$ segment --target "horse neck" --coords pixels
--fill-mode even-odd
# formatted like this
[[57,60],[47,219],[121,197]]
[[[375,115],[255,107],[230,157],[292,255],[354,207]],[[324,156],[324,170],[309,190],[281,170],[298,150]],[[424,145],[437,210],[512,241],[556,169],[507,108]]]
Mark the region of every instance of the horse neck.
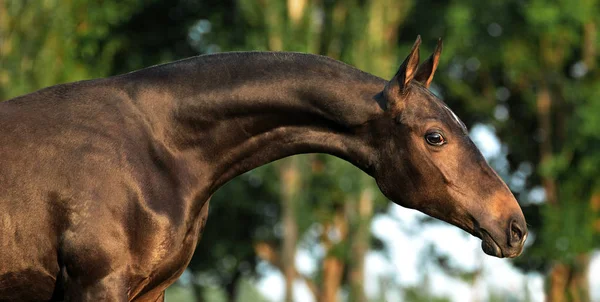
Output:
[[337,156],[348,161],[367,172],[371,170],[375,153],[368,135],[368,122],[384,113],[376,99],[386,82],[380,79],[333,60],[315,56],[279,53],[244,53],[239,54],[203,57],[204,61],[188,62],[176,68],[178,72],[161,78],[168,79],[172,104],[166,131],[170,148],[181,154],[186,154],[203,165],[203,172],[210,171],[211,191],[238,175],[262,165],[291,155],[305,153],[325,153]]

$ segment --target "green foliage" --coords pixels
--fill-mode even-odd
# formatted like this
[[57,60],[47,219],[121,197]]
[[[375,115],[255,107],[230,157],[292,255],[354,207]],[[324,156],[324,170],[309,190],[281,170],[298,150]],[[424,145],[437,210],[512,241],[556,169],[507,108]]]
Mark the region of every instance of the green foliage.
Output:
[[229,182],[211,198],[209,209],[209,219],[189,267],[191,271],[197,273],[198,282],[203,286],[223,286],[238,282],[241,277],[248,276],[256,274],[257,260],[253,245],[259,241],[276,242],[281,238],[277,228],[279,222],[280,210],[276,188],[269,183],[270,179],[276,178],[276,171],[272,165],[259,168],[249,172]]
[[571,202],[560,207],[548,206],[544,207],[544,227],[540,235],[540,241],[544,243],[544,246],[539,246],[531,251],[533,257],[540,256],[549,259],[559,260],[564,263],[575,264],[576,256],[594,249],[598,243],[594,241],[594,231],[593,226],[594,214],[590,209],[589,204],[584,202]]
[[165,300],[172,302],[172,301],[177,302],[182,301],[191,301],[195,299],[195,295],[192,289],[184,287],[182,286],[174,285],[169,287],[166,291],[165,296]]
[[0,101],[58,83],[74,81],[107,75],[116,51],[123,43],[117,38],[100,48],[100,40],[109,37],[111,26],[122,21],[139,8],[139,1],[130,0],[120,1],[91,1],[81,0],[65,1],[51,0],[39,2],[35,1],[8,1],[0,2],[0,27]]
[[404,301],[419,302],[451,302],[450,298],[442,297],[438,295],[432,294],[428,288],[429,281],[427,276],[425,280],[416,286],[407,287],[403,288]]
[[[193,287],[189,284],[181,284],[181,282],[177,282],[166,290],[165,300],[171,302],[205,301],[214,302],[224,302],[228,301],[226,292],[222,288],[215,286],[208,286],[200,293],[194,292]],[[265,302],[269,301],[258,290],[251,279],[242,278],[239,282],[237,295],[232,301],[244,302],[248,301],[257,302]],[[201,298],[197,296],[201,294]]]

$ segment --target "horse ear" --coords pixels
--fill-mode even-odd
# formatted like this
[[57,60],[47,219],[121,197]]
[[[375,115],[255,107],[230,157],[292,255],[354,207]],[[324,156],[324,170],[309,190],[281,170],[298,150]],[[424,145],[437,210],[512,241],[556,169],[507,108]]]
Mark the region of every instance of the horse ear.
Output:
[[440,38],[434,51],[432,55],[418,67],[418,70],[415,76],[415,80],[419,82],[425,86],[425,87],[429,87],[432,81],[439,62],[440,57],[442,49],[442,39]]
[[388,103],[388,109],[391,106],[397,106],[400,104],[395,104],[399,98],[406,90],[409,84],[416,74],[419,61],[419,47],[421,42],[421,38],[419,34],[412,48],[410,53],[406,58],[395,75],[386,85],[383,92],[387,99]]

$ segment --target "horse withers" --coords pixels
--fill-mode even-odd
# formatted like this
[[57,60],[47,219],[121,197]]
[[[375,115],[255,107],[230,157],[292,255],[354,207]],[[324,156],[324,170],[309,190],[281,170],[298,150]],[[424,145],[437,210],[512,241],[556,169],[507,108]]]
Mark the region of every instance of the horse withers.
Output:
[[218,188],[233,177],[259,166],[293,154],[317,152],[331,154],[347,160],[375,178],[383,193],[397,204],[418,210],[457,226],[482,240],[483,252],[498,257],[515,257],[521,253],[527,233],[525,219],[517,202],[507,186],[488,165],[468,136],[466,127],[446,105],[428,90],[441,54],[441,41],[432,56],[419,66],[419,38],[394,77],[387,81],[326,57],[298,53],[242,52],[201,56],[113,77],[54,86],[0,103],[0,300],[155,301],[164,299],[164,290],[179,277],[190,260],[208,214],[208,199]]

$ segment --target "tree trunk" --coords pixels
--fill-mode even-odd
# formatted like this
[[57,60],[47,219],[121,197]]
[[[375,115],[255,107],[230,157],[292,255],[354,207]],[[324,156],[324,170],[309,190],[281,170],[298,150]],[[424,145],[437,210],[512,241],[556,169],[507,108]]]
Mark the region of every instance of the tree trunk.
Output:
[[584,27],[583,52],[583,60],[588,70],[594,69],[596,65],[596,51],[597,53],[596,44],[597,30],[595,22],[587,22]]
[[590,300],[589,281],[588,283],[589,258],[589,254],[581,254],[576,259],[575,264],[569,265],[562,263],[558,263],[554,265],[550,274],[548,298],[548,302],[589,302]]
[[[560,263],[555,263],[549,275],[549,283],[547,295],[549,302],[586,302],[590,301],[587,274],[589,263],[589,255],[585,254],[580,254],[577,258],[574,264]],[[544,82],[541,86],[537,96],[537,103],[539,127],[541,139],[540,146],[541,164],[543,165],[552,158],[553,152],[553,143],[551,140],[552,126],[551,103],[552,100],[550,91]],[[561,204],[558,199],[557,185],[555,179],[549,176],[542,176],[542,183],[545,190],[547,203],[552,207],[566,206]],[[594,197],[591,201],[593,209]]]
[[205,302],[204,295],[204,287],[199,284],[195,282],[192,283],[192,288],[194,295],[194,301],[197,302]]
[[338,301],[337,296],[341,282],[341,278],[343,275],[343,262],[338,258],[334,256],[327,256],[323,262],[323,285],[321,298],[318,300],[321,302],[334,302]]
[[235,302],[236,300],[239,286],[239,282],[242,276],[239,270],[236,270],[232,278],[230,283],[226,285],[225,290],[227,298],[227,302]]
[[[551,136],[552,132],[551,109],[551,98],[550,91],[546,83],[544,81],[540,86],[540,88],[537,94],[537,108],[539,128],[540,144],[540,151],[541,165],[544,165],[551,160],[553,154]],[[551,206],[558,206],[556,183],[552,177],[546,176],[542,176],[542,183],[544,187],[547,201]]]
[[365,263],[365,258],[369,247],[370,235],[370,225],[373,209],[373,193],[371,189],[365,186],[358,201],[353,221],[353,227],[354,231],[351,240],[352,243],[350,259],[350,292],[349,301],[354,302],[366,302],[367,300],[364,289]]
[[600,233],[600,192],[596,192],[598,193],[593,194],[591,198],[591,208],[596,218],[594,221],[594,230],[596,233]]
[[334,302],[338,301],[338,294],[344,272],[344,262],[340,255],[334,250],[338,244],[343,244],[347,237],[348,231],[348,223],[344,208],[340,206],[335,212],[332,223],[325,228],[324,243],[327,254],[322,264],[323,270],[323,283],[319,302]]
[[[575,263],[571,264],[558,262],[554,264],[548,277],[547,298],[548,302],[589,302],[590,300],[587,272],[589,268],[589,254],[581,254],[576,257]],[[551,92],[546,82],[542,81],[537,96],[537,110],[539,127],[540,143],[540,164],[544,165],[552,159],[553,153],[552,128],[552,97]],[[567,206],[558,201],[558,189],[556,181],[552,176],[542,176],[542,183],[544,187],[548,204],[552,207],[556,207]],[[584,60],[592,69],[595,65],[592,62],[595,57],[595,46],[589,46],[589,39],[595,38],[596,33],[594,23],[588,23],[584,29],[585,33],[584,42]],[[594,196],[590,201],[592,210],[594,207]]]
[[589,254],[581,254],[577,256],[576,263],[571,269],[571,276],[568,291],[572,302],[587,302],[591,301],[588,277],[590,259]]
[[[537,111],[539,127],[538,129],[540,138],[540,165],[544,165],[552,159],[553,152],[551,138],[552,129],[551,112],[551,97],[549,89],[546,83],[543,81],[537,93]],[[565,297],[566,289],[570,273],[569,267],[563,263],[555,263],[549,276],[549,283],[547,295],[548,302],[566,302]],[[557,192],[555,180],[549,176],[542,176],[542,183],[545,191],[547,203],[553,207],[558,207]]]
[[296,216],[296,201],[300,183],[300,173],[298,169],[298,157],[293,157],[282,160],[280,168],[281,190],[282,216],[283,233],[281,262],[282,270],[285,280],[285,301],[289,302],[293,301],[293,283],[296,275],[295,264],[295,254],[298,235]]
[[550,273],[549,279],[549,286],[547,296],[548,298],[548,302],[566,302],[565,291],[568,282],[569,268],[565,264],[561,263],[556,263],[553,267]]

